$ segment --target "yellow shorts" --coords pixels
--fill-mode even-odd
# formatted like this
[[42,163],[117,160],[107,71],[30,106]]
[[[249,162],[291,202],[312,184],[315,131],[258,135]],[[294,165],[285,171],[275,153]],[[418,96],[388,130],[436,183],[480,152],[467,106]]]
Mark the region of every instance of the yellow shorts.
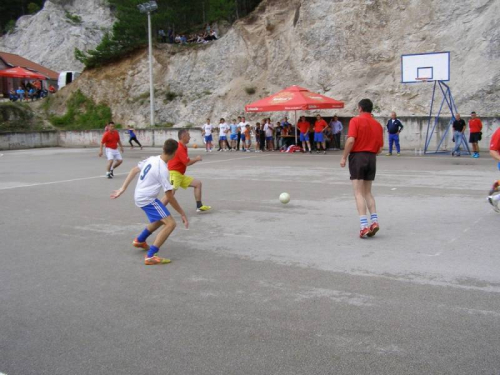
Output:
[[180,186],[184,189],[188,188],[193,180],[194,180],[194,178],[189,176],[184,175],[177,171],[170,171],[170,179],[171,183],[175,190],[177,190]]

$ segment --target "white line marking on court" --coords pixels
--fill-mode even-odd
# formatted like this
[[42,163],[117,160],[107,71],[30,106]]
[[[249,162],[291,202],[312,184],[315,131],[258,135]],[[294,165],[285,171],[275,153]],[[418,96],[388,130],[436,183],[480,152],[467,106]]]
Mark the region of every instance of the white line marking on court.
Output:
[[[105,174],[100,176],[97,176],[81,178],[66,180],[57,181],[41,183],[28,184],[24,185],[20,185],[8,187],[0,188],[0,190],[5,190],[21,188],[37,186],[49,185],[61,183],[65,183],[79,181],[94,179],[102,178],[106,178]],[[115,174],[115,176],[126,175],[128,175],[128,173],[118,173],[120,174]]]
[[256,158],[269,156],[271,155],[254,155],[256,156],[251,156],[238,158],[234,158],[221,160],[204,162],[203,160],[200,162],[201,164],[195,166],[200,166],[208,164],[225,162],[230,161],[241,160],[243,159]]

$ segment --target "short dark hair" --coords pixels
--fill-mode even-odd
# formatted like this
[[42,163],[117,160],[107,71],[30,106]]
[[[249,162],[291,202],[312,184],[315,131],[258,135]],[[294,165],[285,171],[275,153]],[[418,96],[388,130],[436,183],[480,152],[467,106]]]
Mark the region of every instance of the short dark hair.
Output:
[[476,114],[475,110],[474,112],[473,110],[471,113],[472,116],[472,114]]
[[373,104],[371,100],[369,99],[362,99],[358,104],[358,105],[361,109],[364,112],[371,113],[373,109]]
[[178,132],[178,139],[180,140],[185,133],[189,131],[186,129],[180,129]]
[[113,125],[116,124],[112,121],[111,121],[107,124],[109,125]]
[[166,140],[163,146],[163,153],[167,155],[172,155],[176,152],[178,147],[178,143],[176,140],[172,139],[167,139],[169,140]]

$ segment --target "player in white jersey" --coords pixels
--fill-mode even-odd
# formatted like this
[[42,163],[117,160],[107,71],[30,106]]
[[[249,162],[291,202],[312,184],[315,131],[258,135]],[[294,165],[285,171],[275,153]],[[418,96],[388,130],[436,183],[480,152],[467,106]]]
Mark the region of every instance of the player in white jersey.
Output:
[[[116,199],[124,193],[137,174],[140,174],[136,187],[134,196],[135,204],[145,211],[150,223],[143,231],[133,242],[133,246],[149,251],[145,258],[145,265],[153,265],[170,263],[169,259],[161,258],[156,255],[163,244],[176,227],[176,223],[165,206],[168,202],[179,213],[186,228],[188,228],[188,221],[185,213],[175,198],[173,192],[173,188],[169,181],[169,174],[167,166],[167,162],[173,158],[178,147],[178,142],[170,138],[164,143],[162,155],[151,157],[142,161],[130,171],[121,188],[115,191],[111,194],[111,198]],[[151,247],[147,245],[146,240],[152,233],[162,227],[156,237]],[[163,191],[165,194],[160,201],[157,197]]]
[[251,124],[249,124],[246,120],[244,116],[243,118],[242,116],[241,121],[238,125],[238,127],[241,133],[241,138],[242,146],[241,151],[246,151],[245,149],[246,141],[247,141],[245,136],[246,126]]
[[209,117],[205,120],[208,121],[202,126],[203,134],[204,132],[204,137],[206,148],[206,152],[211,152],[212,150],[212,143],[213,139],[212,137],[213,127],[210,122],[210,121]]
[[217,151],[229,151],[229,144],[227,139],[229,131],[230,128],[228,124],[226,123],[224,118],[220,118],[219,133],[219,150]]

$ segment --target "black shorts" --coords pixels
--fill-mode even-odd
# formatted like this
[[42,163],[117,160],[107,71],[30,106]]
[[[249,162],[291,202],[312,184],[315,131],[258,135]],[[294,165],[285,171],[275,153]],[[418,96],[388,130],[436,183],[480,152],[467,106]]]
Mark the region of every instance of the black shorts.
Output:
[[376,171],[376,154],[369,152],[357,152],[349,154],[349,162],[350,180],[361,180],[372,181],[375,179]]
[[475,133],[470,133],[469,142],[470,143],[478,143],[481,139],[481,133],[479,132],[473,132]]

